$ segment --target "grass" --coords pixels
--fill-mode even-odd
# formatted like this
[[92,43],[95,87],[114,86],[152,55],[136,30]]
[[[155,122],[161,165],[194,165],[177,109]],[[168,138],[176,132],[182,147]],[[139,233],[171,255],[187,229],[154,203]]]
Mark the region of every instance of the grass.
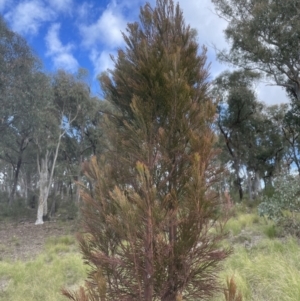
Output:
[[262,219],[257,216],[257,214],[253,213],[250,213],[246,214],[240,214],[237,216],[229,220],[226,225],[225,230],[228,231],[233,235],[237,235],[241,233],[241,231],[247,227],[252,227],[256,224],[258,224],[262,222]]
[[78,251],[78,247],[73,237],[67,236],[49,238],[46,244],[44,252],[39,255],[36,259],[27,262],[19,261],[15,262],[9,261],[0,261],[0,300],[13,301],[58,301],[67,300],[61,294],[62,287],[72,288],[82,283],[86,276],[86,268],[83,264],[82,258]]
[[[277,238],[278,230],[274,224],[258,216],[254,210],[239,210],[228,223],[226,229],[229,233],[229,238],[225,243],[233,246],[234,252],[224,263],[224,268],[220,275],[220,279],[225,283],[227,279],[233,276],[239,290],[243,296],[243,301],[300,301],[300,248],[298,240],[291,236]],[[62,236],[60,237],[50,237],[47,241],[43,252],[34,260],[24,262],[0,261],[0,300],[11,301],[60,301],[67,300],[60,294],[63,287],[73,289],[82,283],[86,276],[87,269],[84,265],[74,237],[70,236]],[[220,295],[211,301],[225,301],[224,295]],[[0,244],[0,248],[6,247]]]
[[[220,276],[225,279],[233,274],[238,288],[241,292],[245,301],[249,300],[262,301],[293,301],[300,300],[300,249],[297,240],[293,238],[289,238],[283,242],[278,239],[272,239],[264,238],[254,247],[249,250],[242,246],[235,247],[235,252],[227,261],[225,265],[225,269]],[[221,298],[215,300],[224,300]]]
[[[244,213],[238,212],[235,217],[228,221],[226,228],[229,233],[229,241],[234,248],[234,252],[224,264],[224,270],[219,274],[225,285],[226,279],[233,276],[239,290],[243,296],[243,301],[295,301],[300,300],[300,248],[298,239],[291,236],[277,238],[278,230],[274,223],[259,217],[255,211],[248,213]],[[214,301],[224,301],[224,295],[214,299]]]

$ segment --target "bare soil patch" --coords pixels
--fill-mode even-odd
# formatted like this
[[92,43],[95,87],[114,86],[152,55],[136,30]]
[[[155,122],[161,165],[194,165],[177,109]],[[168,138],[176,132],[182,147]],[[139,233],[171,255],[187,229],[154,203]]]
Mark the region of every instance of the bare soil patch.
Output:
[[36,225],[31,221],[22,221],[16,222],[6,221],[0,222],[0,260],[6,259],[13,260],[27,260],[32,259],[38,255],[42,250],[47,239],[54,236],[75,235],[77,228],[77,222],[73,220],[69,221],[46,222],[42,225]]

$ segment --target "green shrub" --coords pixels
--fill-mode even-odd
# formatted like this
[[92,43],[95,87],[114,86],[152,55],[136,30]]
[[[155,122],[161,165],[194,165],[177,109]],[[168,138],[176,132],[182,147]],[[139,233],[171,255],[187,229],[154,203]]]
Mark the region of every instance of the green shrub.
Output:
[[277,235],[277,233],[276,228],[274,224],[270,224],[272,225],[267,225],[265,229],[264,228],[264,232],[268,238],[272,239],[276,237]]
[[300,199],[299,178],[291,175],[281,175],[275,180],[274,187],[274,193],[270,196],[266,195],[263,199],[263,201],[258,207],[258,211],[261,216],[266,216],[270,219],[278,222],[285,217],[284,210],[287,210],[291,212],[299,212],[300,206]]

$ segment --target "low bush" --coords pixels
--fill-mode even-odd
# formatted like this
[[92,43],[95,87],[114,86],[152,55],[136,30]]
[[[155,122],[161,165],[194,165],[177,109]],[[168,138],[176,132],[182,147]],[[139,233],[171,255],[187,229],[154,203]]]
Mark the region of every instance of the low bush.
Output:
[[274,183],[274,192],[271,196],[265,195],[262,202],[258,207],[258,211],[261,216],[265,216],[273,221],[278,222],[286,217],[284,213],[285,211],[294,212],[292,213],[299,212],[300,208],[300,196],[299,181],[299,177],[295,177],[291,175],[285,175],[278,176]]

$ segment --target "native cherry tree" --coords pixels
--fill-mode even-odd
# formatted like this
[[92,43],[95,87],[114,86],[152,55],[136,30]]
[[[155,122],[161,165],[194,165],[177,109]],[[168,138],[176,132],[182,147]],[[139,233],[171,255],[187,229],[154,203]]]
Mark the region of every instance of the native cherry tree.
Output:
[[73,300],[191,300],[208,300],[218,289],[217,275],[222,261],[229,255],[230,251],[221,247],[220,242],[224,235],[215,229],[216,222],[220,214],[220,200],[211,186],[217,181],[219,172],[214,161],[216,152],[213,146],[216,138],[212,128],[216,109],[208,95],[208,70],[205,47],[199,52],[195,31],[185,24],[179,5],[175,6],[172,0],[158,0],[154,9],[148,3],[141,9],[139,22],[129,24],[124,39],[127,47],[118,53],[113,70],[101,76],[100,80],[106,99],[109,103],[102,124],[106,134],[106,150],[83,166],[94,188],[92,195],[88,188],[82,187],[82,197],[84,201],[82,212],[83,233],[79,237],[81,249],[85,260],[90,266],[89,278],[76,294],[65,290],[64,295]]

